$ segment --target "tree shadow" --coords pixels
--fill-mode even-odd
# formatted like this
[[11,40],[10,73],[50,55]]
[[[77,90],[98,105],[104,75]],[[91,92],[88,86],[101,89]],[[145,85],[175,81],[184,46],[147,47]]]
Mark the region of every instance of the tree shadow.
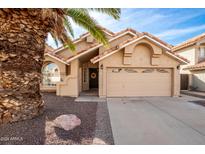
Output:
[[[44,93],[43,98],[45,102],[45,112],[41,115],[33,119],[24,121],[17,122],[0,126],[0,144],[4,145],[8,144],[9,145],[32,145],[53,144],[92,144],[94,136],[95,127],[96,123],[96,117],[97,103],[92,102],[88,102],[78,103],[74,102],[74,98],[68,97],[58,97],[53,93]],[[81,119],[81,125],[70,131],[65,131],[61,129],[57,128],[50,128],[54,126],[47,124],[52,122],[54,119],[63,114],[74,114]]]
[[195,104],[200,105],[205,107],[205,99],[201,100],[189,101],[190,102]]

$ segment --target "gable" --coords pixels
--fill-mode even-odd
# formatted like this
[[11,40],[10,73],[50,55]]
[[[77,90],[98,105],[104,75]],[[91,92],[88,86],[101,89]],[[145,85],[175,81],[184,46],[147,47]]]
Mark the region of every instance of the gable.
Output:
[[136,45],[132,54],[129,58],[129,61],[127,58],[129,57],[125,56],[125,51],[126,50],[122,49],[110,56],[106,58],[99,62],[101,63],[108,67],[149,67],[155,66],[160,67],[175,67],[181,63],[177,61],[165,53],[164,52],[161,54],[157,56],[153,56],[153,52],[149,47],[144,44],[140,44]]
[[44,55],[44,62],[49,61],[57,64],[58,63],[62,64],[66,65],[64,64],[68,65],[70,64],[66,63],[66,62],[63,58],[54,56],[54,55],[47,53]]
[[187,64],[188,62],[187,60],[174,54],[175,53],[171,52],[170,46],[165,43],[162,41],[159,42],[155,37],[150,37],[145,34],[142,35],[133,37],[129,40],[127,40],[114,48],[109,49],[103,53],[91,59],[91,62],[95,63],[102,60],[123,49],[125,50],[124,52],[125,54],[124,62],[128,64],[130,63],[129,60],[132,55],[133,51],[133,48],[138,44],[146,44],[151,49],[153,53],[153,57],[155,57],[161,54],[164,52],[168,55],[170,56],[177,61],[181,62],[179,63]]

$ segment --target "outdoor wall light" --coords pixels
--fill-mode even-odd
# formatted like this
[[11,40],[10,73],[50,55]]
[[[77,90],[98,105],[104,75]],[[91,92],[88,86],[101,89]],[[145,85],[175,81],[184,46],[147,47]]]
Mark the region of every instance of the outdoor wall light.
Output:
[[177,67],[178,71],[180,69],[180,65],[178,65]]
[[100,67],[101,70],[103,70],[103,64],[101,64]]

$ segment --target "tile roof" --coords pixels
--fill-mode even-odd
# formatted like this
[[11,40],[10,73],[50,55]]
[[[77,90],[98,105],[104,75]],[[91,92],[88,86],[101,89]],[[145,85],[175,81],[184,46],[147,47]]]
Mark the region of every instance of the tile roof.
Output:
[[171,48],[174,46],[163,41],[157,37],[147,32],[143,32],[144,35],[146,35],[155,40],[168,47]]
[[[143,36],[148,36],[153,39],[168,47],[169,48],[170,48],[173,46],[166,43],[158,38],[148,33],[144,32],[143,32],[132,38],[127,40],[116,46],[104,51],[103,53],[91,59],[91,62],[95,62],[95,61],[100,59],[101,58],[102,58],[111,53],[113,53],[120,50],[121,48],[122,50],[122,47],[127,45],[128,43],[133,41]],[[188,63],[189,61],[185,58],[175,53],[170,50],[168,51],[166,52],[168,52],[172,55],[177,57]]]
[[[76,56],[91,49],[92,48],[94,48],[98,46],[99,45],[101,45],[97,42],[94,42],[96,43],[92,44],[85,49],[83,49],[81,50],[76,52],[76,54],[71,56],[67,58],[67,61]],[[114,34],[116,35],[112,38],[119,36],[119,35],[124,33],[127,32],[131,32],[137,35],[141,34],[140,33],[132,29],[128,28],[128,29],[123,30],[117,33]]]
[[53,48],[47,44],[45,46],[45,51],[44,52],[46,53],[55,51],[54,50],[54,48]]
[[62,56],[58,55],[53,52],[50,52],[46,54],[53,56],[58,59],[63,61],[63,62],[67,63],[66,60],[66,58]]
[[141,33],[131,28],[126,28],[128,29],[125,29],[119,32],[115,33],[114,32],[114,36],[117,36],[124,33],[125,32],[131,32],[137,35],[141,34]]
[[88,51],[88,50],[93,48],[96,47],[98,47],[96,46],[100,44],[96,42],[96,43],[89,45],[88,47],[77,52],[75,52],[77,53],[70,56],[71,57],[66,58],[66,61],[70,60],[72,58],[83,53],[84,52]]
[[180,44],[173,47],[172,50],[173,51],[175,52],[183,48],[188,47],[192,45],[193,45],[199,41],[203,39],[205,39],[205,33],[204,33],[202,34],[201,34],[197,36],[187,40],[184,42],[180,43]]
[[114,51],[118,50],[119,48],[119,46],[115,46],[106,50],[101,54],[98,55],[91,59],[91,62],[93,62],[101,58],[102,57],[107,55],[108,54],[113,52]]
[[119,45],[121,46],[130,42],[134,40],[143,36],[147,36],[151,38],[164,45],[169,48],[172,48],[173,46],[163,41],[151,34],[146,32],[141,32],[143,33],[139,33],[134,37],[125,41]]
[[204,61],[197,63],[198,64],[188,66],[185,68],[183,69],[186,70],[205,70],[205,61]]
[[45,54],[52,56],[59,60],[64,61],[62,62],[67,63],[66,60],[66,58],[62,56],[58,55],[54,53],[54,49],[50,46],[47,44],[46,43],[45,50]]

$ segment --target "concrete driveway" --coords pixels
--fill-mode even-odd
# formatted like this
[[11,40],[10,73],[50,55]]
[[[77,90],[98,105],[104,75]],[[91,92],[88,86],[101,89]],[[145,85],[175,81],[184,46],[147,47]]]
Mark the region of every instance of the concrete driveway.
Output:
[[205,107],[198,105],[192,102],[200,102],[205,101],[204,99],[188,96],[183,95],[182,97],[149,97],[127,98],[108,98],[107,100],[111,123],[114,139],[115,144],[205,144]]

